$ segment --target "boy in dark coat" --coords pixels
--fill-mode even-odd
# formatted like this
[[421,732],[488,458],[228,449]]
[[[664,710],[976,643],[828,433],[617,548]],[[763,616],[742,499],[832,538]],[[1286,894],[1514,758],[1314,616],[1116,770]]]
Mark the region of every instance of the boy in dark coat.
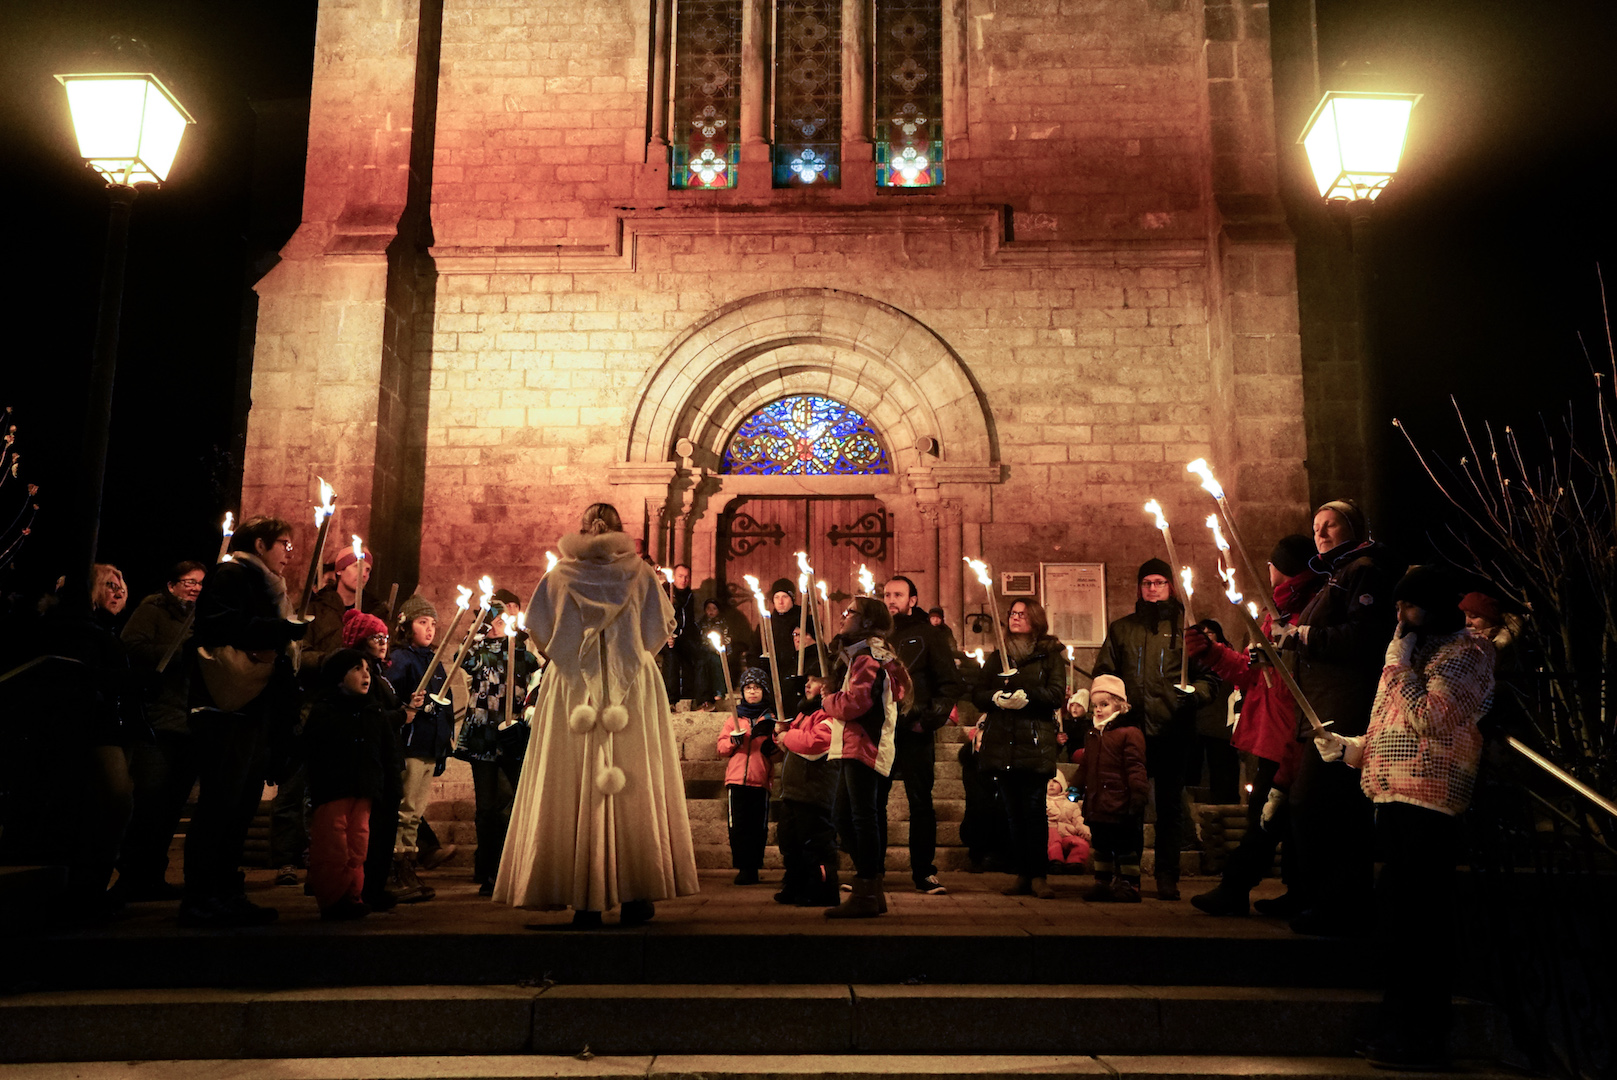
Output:
[[311,819],[309,884],[319,904],[323,920],[361,919],[371,909],[361,900],[368,843],[370,806],[382,797],[395,738],[387,712],[371,694],[372,671],[364,655],[355,649],[342,649],[331,655],[322,666],[323,691],[312,707],[301,738],[307,765],[309,799],[315,808]]
[[834,811],[842,761],[828,756],[833,740],[833,720],[819,708],[825,680],[816,676],[808,678],[801,710],[789,725],[781,724],[780,744],[787,752],[782,768],[782,787],[777,822],[777,840],[785,870],[781,891],[774,895],[775,902],[800,906],[826,906],[839,903],[838,860]]
[[1097,675],[1089,692],[1093,725],[1076,760],[1079,768],[1073,780],[1083,792],[1083,817],[1090,825],[1096,884],[1085,900],[1139,903],[1140,863],[1143,847],[1144,810],[1149,796],[1145,739],[1130,710],[1122,680],[1112,675]]

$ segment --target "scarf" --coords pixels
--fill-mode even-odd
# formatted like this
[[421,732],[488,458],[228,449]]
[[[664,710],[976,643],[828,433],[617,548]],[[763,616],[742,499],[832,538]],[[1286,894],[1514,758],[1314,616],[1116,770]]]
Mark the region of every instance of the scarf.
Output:
[[245,551],[237,551],[230,554],[233,561],[256,568],[263,577],[283,619],[292,619],[296,616],[289,597],[285,580],[281,575],[274,572],[256,555]]

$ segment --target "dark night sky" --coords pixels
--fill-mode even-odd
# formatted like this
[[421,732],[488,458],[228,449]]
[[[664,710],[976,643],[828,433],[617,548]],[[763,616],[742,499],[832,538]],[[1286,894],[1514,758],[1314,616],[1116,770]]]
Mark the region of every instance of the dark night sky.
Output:
[[[51,74],[84,66],[87,54],[115,31],[146,40],[169,84],[195,117],[168,186],[142,195],[135,206],[101,554],[123,565],[137,597],[154,586],[168,561],[211,553],[221,512],[236,508],[233,413],[250,280],[297,223],[316,0],[245,3],[238,0],[54,0],[46,5],[6,4],[0,15],[0,135],[11,198],[8,359],[0,395],[17,409],[26,476],[44,484],[42,518],[23,560],[23,573],[45,568],[73,476],[106,218],[105,196],[77,159],[63,93]],[[1350,78],[1421,92],[1402,175],[1377,206],[1376,315],[1380,351],[1394,372],[1399,413],[1439,447],[1448,439],[1446,394],[1457,392],[1474,414],[1526,425],[1590,385],[1576,334],[1603,345],[1596,264],[1617,277],[1617,223],[1609,165],[1617,132],[1617,5],[1607,0],[1319,0],[1322,69],[1327,88]],[[1423,490],[1406,484],[1395,493],[1404,527],[1386,530],[1412,545],[1434,517]],[[1312,102],[1278,102],[1281,129],[1293,138]],[[10,486],[0,492],[0,525],[11,515]]]

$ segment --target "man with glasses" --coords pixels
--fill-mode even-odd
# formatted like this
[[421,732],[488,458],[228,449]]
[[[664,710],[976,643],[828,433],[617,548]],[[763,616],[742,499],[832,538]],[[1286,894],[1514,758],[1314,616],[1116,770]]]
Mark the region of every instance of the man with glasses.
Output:
[[1094,668],[1094,675],[1110,674],[1122,678],[1131,708],[1138,711],[1147,742],[1147,770],[1152,780],[1156,814],[1155,837],[1155,874],[1158,900],[1179,900],[1179,861],[1184,824],[1182,801],[1190,751],[1194,744],[1196,711],[1215,697],[1217,679],[1193,666],[1188,692],[1177,689],[1181,666],[1184,608],[1173,595],[1171,567],[1162,559],[1151,559],[1138,568],[1138,597],[1134,612],[1111,623]]
[[130,770],[134,788],[133,814],[119,854],[117,891],[124,902],[179,898],[181,890],[165,881],[169,848],[185,803],[197,778],[193,739],[187,720],[188,668],[178,649],[190,632],[190,619],[207,570],[202,562],[183,561],[172,568],[165,589],[146,597],[131,615],[121,635],[134,670],[152,673],[144,697],[145,712],[155,734],[155,742],[135,744],[130,750]]

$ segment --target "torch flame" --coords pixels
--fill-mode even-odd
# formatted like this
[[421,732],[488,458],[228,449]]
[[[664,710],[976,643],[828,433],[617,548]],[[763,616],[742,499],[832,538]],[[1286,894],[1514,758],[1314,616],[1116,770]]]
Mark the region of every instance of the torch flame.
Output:
[[517,629],[520,631],[526,631],[526,624],[525,613],[519,611],[516,622]]
[[828,587],[825,581],[821,580],[816,582],[816,587],[821,597],[822,601],[828,601]]
[[715,650],[721,653],[724,651],[721,634],[717,630],[708,632],[707,637]]
[[1211,514],[1207,518],[1205,524],[1212,533],[1215,544],[1219,551],[1228,552],[1231,548],[1222,534],[1218,517]]
[[795,555],[800,572],[805,577],[812,575],[813,571],[807,557],[806,552],[798,551]]
[[228,537],[233,535],[234,518],[232,513],[227,511],[224,517],[222,532],[223,536]]
[[659,571],[667,583],[672,584],[674,577],[674,573],[673,569],[665,567],[660,567]]
[[966,557],[962,560],[971,567],[980,583],[986,587],[991,587],[992,581],[985,562],[982,560]]
[[1201,486],[1216,499],[1223,499],[1224,491],[1214,476],[1211,469],[1203,458],[1199,458],[1187,464],[1186,470],[1201,477]]
[[874,590],[875,582],[873,574],[867,569],[866,565],[862,563],[858,575],[861,586],[866,595],[875,596]]
[[1193,595],[1192,579],[1193,577],[1192,569],[1187,566],[1181,568],[1181,579],[1184,591],[1187,598]]
[[1067,659],[1069,663],[1074,659],[1074,646],[1070,645],[1067,645],[1065,650]]
[[352,550],[356,561],[363,560],[363,544],[361,538],[356,534],[351,534],[352,544]]
[[807,601],[808,592],[810,583],[809,574],[799,574],[798,581],[798,589],[801,596]]
[[479,606],[484,609],[490,608],[494,586],[490,576],[484,575],[478,581],[479,592]]
[[985,653],[983,648],[980,647],[974,650],[973,650],[971,654],[980,666],[985,663]]
[[504,633],[507,638],[514,638],[520,626],[520,616],[518,620],[504,619]]
[[1169,527],[1161,506],[1157,500],[1153,499],[1144,504],[1144,511],[1155,516],[1155,527],[1162,531],[1166,532]]
[[546,563],[546,573],[553,572],[559,561],[555,553],[547,550],[545,553]]
[[1247,608],[1254,620],[1257,620],[1259,613],[1259,608],[1256,602],[1247,602]]
[[755,575],[747,574],[744,578],[757,603],[761,618],[769,618],[769,612],[765,597],[759,587],[759,580]]
[[456,600],[456,607],[464,612],[469,606],[470,600],[472,593],[471,589],[457,584],[456,588],[459,594]]
[[316,527],[320,526],[328,516],[334,512],[334,491],[330,484],[319,476],[320,498],[320,505],[315,508],[315,523]]
[[1219,575],[1226,585],[1225,592],[1227,598],[1232,605],[1239,605],[1243,599],[1242,593],[1237,588],[1235,582],[1235,572],[1233,568],[1225,568],[1220,566]]

